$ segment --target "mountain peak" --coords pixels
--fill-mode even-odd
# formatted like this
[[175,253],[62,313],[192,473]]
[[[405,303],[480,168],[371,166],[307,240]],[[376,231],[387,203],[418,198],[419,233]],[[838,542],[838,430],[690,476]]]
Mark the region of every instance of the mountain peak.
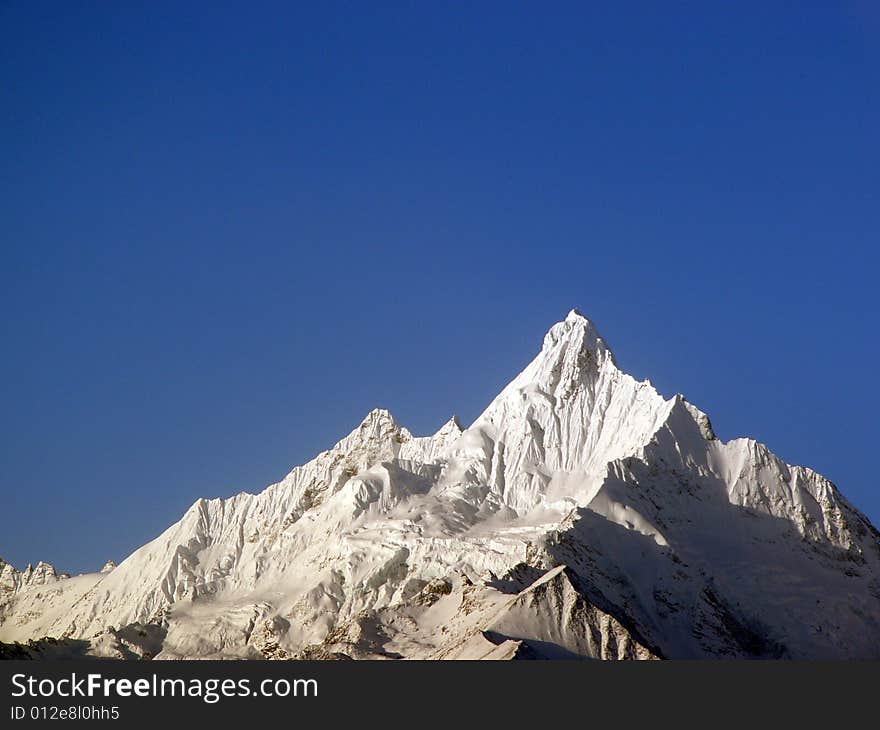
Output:
[[456,415],[454,413],[451,418],[445,422],[441,428],[436,432],[435,436],[442,436],[454,433],[455,434],[459,434],[465,429]]
[[396,425],[396,421],[390,411],[384,408],[374,408],[369,412],[361,422],[360,426],[364,426],[377,423],[388,423]]
[[598,354],[611,354],[611,351],[593,323],[577,309],[573,307],[564,320],[553,325],[545,336],[543,344],[543,351],[553,350],[557,348],[569,350],[573,345],[578,350],[586,349]]
[[[390,645],[407,658],[448,658],[470,646],[486,657],[484,643],[508,637],[553,651],[555,656],[706,658],[877,658],[880,654],[880,560],[876,530],[824,478],[805,468],[789,466],[753,440],[717,440],[706,415],[679,395],[666,399],[651,386],[621,371],[593,323],[575,308],[548,331],[541,350],[465,432],[454,417],[431,436],[414,437],[384,408],[373,409],[348,436],[261,493],[200,501],[180,521],[106,573],[66,581],[45,563],[20,573],[0,560],[0,641],[20,641],[53,635],[88,641],[132,627],[161,633],[156,658],[280,658],[315,651],[388,659]],[[104,652],[108,641],[98,639],[89,651]],[[222,630],[205,632],[208,619]]]
[[562,391],[569,391],[585,379],[593,376],[604,361],[608,360],[615,365],[613,354],[593,323],[576,309],[572,309],[563,321],[558,322],[551,327],[544,338],[541,352],[514,382],[517,388],[527,381],[541,383],[546,392],[555,392],[561,385]]
[[382,408],[373,408],[353,432],[336,446],[348,448],[355,442],[384,442],[390,439],[398,441],[405,441],[410,439],[411,435],[408,430],[399,425],[389,410]]

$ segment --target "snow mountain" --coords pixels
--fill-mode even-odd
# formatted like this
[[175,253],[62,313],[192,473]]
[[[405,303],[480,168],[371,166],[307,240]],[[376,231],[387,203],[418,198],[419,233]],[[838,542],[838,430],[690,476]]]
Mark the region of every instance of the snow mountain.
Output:
[[385,410],[375,409],[344,439],[257,494],[241,493],[226,499],[200,499],[171,527],[120,563],[93,574],[64,578],[44,564],[21,574],[0,560],[0,642],[26,642],[32,656],[58,655],[59,647],[76,646],[81,653],[129,658],[586,658],[619,659],[705,658],[880,658],[880,534],[827,479],[805,467],[787,465],[754,439],[718,440],[706,415],[679,395],[669,399],[618,369],[610,349],[591,322],[575,310],[550,329],[537,356],[466,429],[454,417],[431,436],[415,437]]

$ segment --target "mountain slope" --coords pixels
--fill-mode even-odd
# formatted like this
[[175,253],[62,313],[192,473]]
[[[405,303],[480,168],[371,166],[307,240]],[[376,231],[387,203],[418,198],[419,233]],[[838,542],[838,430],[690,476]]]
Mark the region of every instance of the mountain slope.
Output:
[[156,627],[151,636],[162,636],[160,658],[297,656],[526,658],[546,656],[623,657],[880,657],[880,537],[829,481],[807,468],[787,466],[762,445],[743,438],[724,443],[715,437],[707,416],[679,396],[668,399],[619,370],[610,349],[587,318],[574,311],[548,331],[540,354],[503,390],[467,430],[453,418],[432,436],[416,438],[383,410],[375,410],[346,438],[260,493],[197,501],[180,521],[106,573],[57,581],[48,599],[36,583],[0,595],[0,641],[25,640],[48,636],[107,643],[108,632],[132,625]]

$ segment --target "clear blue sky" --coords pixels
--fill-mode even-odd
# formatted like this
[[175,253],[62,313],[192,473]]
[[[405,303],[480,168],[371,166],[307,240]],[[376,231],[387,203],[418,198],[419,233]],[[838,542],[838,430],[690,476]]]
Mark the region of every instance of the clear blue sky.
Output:
[[596,322],[624,367],[669,395],[679,391],[710,414],[721,438],[750,435],[768,443],[782,458],[819,469],[876,522],[880,521],[877,290],[880,220],[880,10],[869,1],[836,3],[636,3],[186,3],[0,2],[0,305],[3,311],[0,368],[0,555],[20,566],[43,558],[71,571],[96,569],[108,558],[119,560],[177,519],[196,498],[258,490],[349,432],[373,406],[387,406],[411,431],[432,432],[455,411],[467,422],[534,355],[545,330],[576,305]]

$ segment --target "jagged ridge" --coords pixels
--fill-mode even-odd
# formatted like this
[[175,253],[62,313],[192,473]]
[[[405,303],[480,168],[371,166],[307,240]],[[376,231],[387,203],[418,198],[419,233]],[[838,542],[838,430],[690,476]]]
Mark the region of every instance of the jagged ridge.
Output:
[[107,573],[60,582],[49,600],[37,598],[33,586],[11,593],[0,612],[0,640],[52,636],[84,640],[132,624],[162,627],[162,656],[322,656],[447,657],[476,654],[492,658],[557,655],[607,657],[880,657],[880,551],[876,529],[828,481],[809,469],[786,465],[761,444],[743,438],[725,443],[716,438],[707,416],[680,396],[664,399],[652,386],[619,371],[612,352],[590,321],[574,310],[546,334],[541,352],[466,430],[453,417],[431,437],[415,437],[383,409],[373,410],[351,434],[261,493],[197,501],[176,524]]

